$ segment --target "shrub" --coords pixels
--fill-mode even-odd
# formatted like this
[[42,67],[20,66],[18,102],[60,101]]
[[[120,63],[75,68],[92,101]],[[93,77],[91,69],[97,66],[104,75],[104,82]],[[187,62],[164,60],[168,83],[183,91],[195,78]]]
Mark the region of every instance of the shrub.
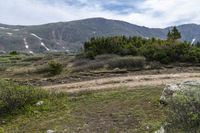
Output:
[[48,63],[49,69],[49,71],[51,75],[55,75],[60,74],[63,70],[63,65],[62,64],[55,61],[51,61]]
[[114,54],[122,56],[129,56],[127,55],[136,56],[144,56],[147,60],[152,61],[158,61],[164,64],[167,64],[175,62],[184,62],[199,63],[200,61],[200,48],[196,46],[191,46],[191,44],[186,42],[174,41],[174,42],[167,40],[162,40],[153,38],[151,39],[147,39],[139,37],[131,37],[119,36],[115,36],[113,37],[109,37],[91,38],[91,40],[87,42],[85,42],[84,47],[84,52],[85,56],[92,59],[96,58],[96,56],[106,54]]
[[82,57],[76,57],[75,59],[71,61],[73,63],[73,67],[76,67],[87,64],[87,63],[92,60],[89,59],[84,57],[80,58]]
[[173,96],[169,101],[168,109],[169,107],[168,114],[168,122],[170,123],[171,127],[168,127],[172,129],[174,128],[174,127],[182,129],[187,132],[197,132],[197,130],[200,131],[200,111],[199,113],[200,107],[200,90],[197,86],[197,88],[191,89],[189,89],[185,91],[180,92]]
[[12,51],[8,54],[13,55],[17,55],[20,54],[16,51]]
[[133,57],[135,56],[127,56],[123,57],[120,57],[112,59],[108,61],[108,64],[110,68],[142,68],[144,67],[146,63],[146,59],[143,57],[139,56]]
[[102,68],[106,65],[106,63],[102,61],[101,62],[97,61],[91,61],[86,64],[74,67],[72,70],[72,72],[79,72],[83,71],[94,70]]
[[0,113],[5,113],[10,112],[23,108],[27,105],[35,104],[37,101],[42,99],[48,96],[48,93],[44,91],[33,87],[27,86],[22,86],[9,82],[1,80],[0,81]]
[[29,62],[32,62],[42,60],[44,58],[40,56],[33,56],[31,57],[27,57],[21,61]]
[[113,54],[104,54],[100,55],[97,55],[95,58],[95,60],[99,60],[102,61],[115,58],[120,57],[119,55]]

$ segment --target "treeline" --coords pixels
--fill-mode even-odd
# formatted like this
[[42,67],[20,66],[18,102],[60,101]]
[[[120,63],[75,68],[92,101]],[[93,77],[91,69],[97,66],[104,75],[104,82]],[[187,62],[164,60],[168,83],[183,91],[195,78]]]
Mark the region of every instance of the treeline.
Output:
[[115,54],[123,56],[129,55],[138,56],[142,56],[146,57],[147,60],[152,61],[158,61],[162,63],[166,64],[174,62],[183,62],[200,63],[200,47],[196,46],[193,46],[191,43],[178,41],[174,39],[174,40],[170,39],[164,40],[152,38],[150,39],[139,37],[114,36],[116,37],[107,37],[91,38],[90,41],[84,43],[84,52],[87,57],[92,58],[93,58],[98,55],[105,54]]

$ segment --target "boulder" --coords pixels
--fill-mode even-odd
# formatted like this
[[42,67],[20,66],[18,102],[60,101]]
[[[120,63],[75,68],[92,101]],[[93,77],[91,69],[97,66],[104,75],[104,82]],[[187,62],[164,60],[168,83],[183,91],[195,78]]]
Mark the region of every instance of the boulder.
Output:
[[197,81],[187,81],[179,83],[169,84],[167,84],[163,91],[161,96],[160,98],[160,102],[163,104],[167,104],[167,99],[174,95],[178,92],[180,91],[184,91],[190,89],[194,89],[199,88],[200,90],[200,80],[195,80]]

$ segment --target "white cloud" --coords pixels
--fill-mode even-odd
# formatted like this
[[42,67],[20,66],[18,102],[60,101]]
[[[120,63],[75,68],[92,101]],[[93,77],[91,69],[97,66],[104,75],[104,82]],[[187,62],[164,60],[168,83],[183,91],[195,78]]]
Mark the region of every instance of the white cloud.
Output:
[[[71,0],[6,0],[0,0],[0,23],[13,24],[29,25],[36,24],[40,24],[53,22],[64,21],[68,21],[96,17],[103,17],[105,18],[123,20],[134,24],[141,25],[151,27],[164,27],[172,25],[176,25],[186,23],[200,23],[200,7],[199,9],[200,1],[198,0],[142,0],[135,2],[132,0],[109,0],[111,1],[105,0],[76,0],[77,3],[79,1],[80,4],[70,4],[65,1],[69,1],[74,2]],[[119,6],[121,4],[125,4],[133,6],[134,9],[129,12],[125,14],[120,13],[120,9],[118,12],[112,11],[114,10],[104,9],[105,2],[108,2],[105,4],[114,4]]]

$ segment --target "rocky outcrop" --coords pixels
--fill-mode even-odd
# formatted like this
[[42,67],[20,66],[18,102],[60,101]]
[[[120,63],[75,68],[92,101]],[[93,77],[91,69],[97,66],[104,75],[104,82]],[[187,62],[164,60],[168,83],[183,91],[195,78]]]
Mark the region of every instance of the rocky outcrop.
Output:
[[176,94],[177,92],[181,91],[185,91],[189,89],[195,89],[199,88],[200,90],[200,82],[199,80],[197,81],[188,81],[180,83],[174,84],[170,84],[166,85],[166,87],[164,89],[160,98],[160,102],[164,104],[167,104],[167,100],[172,96]]

